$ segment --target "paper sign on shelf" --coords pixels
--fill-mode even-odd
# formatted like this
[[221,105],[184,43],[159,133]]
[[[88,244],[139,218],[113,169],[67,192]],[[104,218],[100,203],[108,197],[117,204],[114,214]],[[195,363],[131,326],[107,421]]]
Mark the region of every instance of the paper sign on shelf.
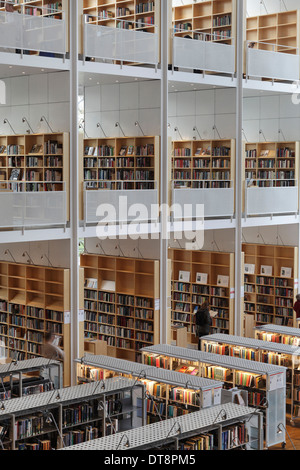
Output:
[[160,310],[160,299],[158,298],[159,299],[155,299],[155,308],[156,312],[158,310]]
[[70,324],[71,320],[70,312],[64,312],[64,324]]
[[84,310],[82,309],[80,309],[78,313],[78,322],[84,322]]
[[271,375],[270,378],[270,386],[269,390],[271,391],[276,390],[282,388],[284,384],[283,383],[283,374],[281,373],[279,374]]
[[221,404],[221,395],[222,387],[220,387],[215,389],[214,390],[214,405],[218,405]]
[[212,390],[207,390],[202,392],[204,393],[202,394],[203,398],[203,408],[211,407],[212,405]]
[[235,299],[235,290],[236,289],[232,288],[230,290],[230,297],[231,299]]

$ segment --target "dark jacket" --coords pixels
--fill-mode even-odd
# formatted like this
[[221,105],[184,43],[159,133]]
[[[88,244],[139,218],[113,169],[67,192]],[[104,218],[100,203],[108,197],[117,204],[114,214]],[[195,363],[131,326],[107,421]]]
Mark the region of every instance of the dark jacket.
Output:
[[210,331],[210,327],[212,324],[212,320],[209,311],[208,307],[204,308],[198,307],[198,309],[196,313],[196,321],[195,319],[196,327],[196,336],[199,337],[207,335],[209,335]]
[[296,318],[299,319],[300,317],[300,301],[296,301],[296,303],[295,303],[293,308],[296,313]]

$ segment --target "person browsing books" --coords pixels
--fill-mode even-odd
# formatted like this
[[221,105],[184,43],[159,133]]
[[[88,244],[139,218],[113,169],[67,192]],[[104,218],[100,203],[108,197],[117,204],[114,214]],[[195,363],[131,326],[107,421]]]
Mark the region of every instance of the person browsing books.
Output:
[[[63,350],[61,350],[57,343],[58,337],[52,332],[46,332],[44,338],[44,343],[42,347],[42,356],[50,360],[59,361],[63,361],[65,356]],[[61,384],[61,377],[59,377],[59,371],[55,368],[53,372],[53,378],[52,376],[52,372],[50,369],[46,369],[43,373],[44,379],[48,380],[54,383],[54,388],[57,389],[60,381]]]
[[296,301],[294,305],[293,310],[295,311],[296,315],[297,324],[299,325],[297,325],[299,328],[300,322],[299,324],[300,320],[300,295],[299,293],[296,297]]
[[210,311],[208,302],[204,302],[201,306],[196,307],[194,311],[195,317],[195,324],[196,328],[195,332],[196,336],[198,339],[198,348],[200,351],[201,343],[201,337],[209,335],[210,331],[210,328],[212,324],[212,317],[217,315],[217,313],[212,311]]

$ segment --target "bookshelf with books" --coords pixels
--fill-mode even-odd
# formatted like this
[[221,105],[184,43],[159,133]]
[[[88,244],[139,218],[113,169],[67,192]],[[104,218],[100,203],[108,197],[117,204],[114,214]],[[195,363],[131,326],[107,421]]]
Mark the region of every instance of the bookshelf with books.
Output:
[[192,251],[180,249],[170,249],[169,256],[172,266],[172,275],[171,279],[172,289],[171,295],[172,307],[172,323],[182,325],[187,328],[188,342],[196,344],[198,339],[195,336],[195,320],[194,309],[206,301],[209,303],[211,309],[218,314],[212,319],[213,323],[211,329],[212,332],[223,332],[228,333],[232,331],[234,320],[234,300],[230,292],[234,285],[234,255],[231,253],[209,252],[203,251]]
[[270,323],[283,326],[295,326],[296,322],[293,307],[298,290],[298,247],[251,244],[244,243],[242,248],[245,256],[244,267],[245,293],[245,314],[252,314],[255,318],[255,325],[258,326]]
[[[83,157],[81,161],[81,181],[85,191],[91,191],[110,190],[114,191],[127,190],[156,190],[159,195],[160,139],[158,136],[142,137],[124,137],[120,138],[92,139],[83,139]],[[81,200],[81,218],[83,216],[82,195]]]
[[260,412],[254,412],[251,408],[230,403],[218,405],[208,409],[204,409],[189,415],[182,416],[168,420],[168,422],[157,422],[113,436],[98,439],[63,449],[69,451],[77,450],[102,451],[108,449],[125,451],[128,447],[128,441],[132,450],[155,450],[164,451],[165,449],[178,451],[183,450],[227,450],[232,449],[263,450],[262,429],[262,416]]
[[145,397],[148,423],[160,420],[168,419],[186,414],[193,413],[199,409],[208,407],[215,406],[221,403],[221,390],[223,384],[211,379],[196,377],[191,377],[188,382],[183,374],[171,371],[166,371],[159,368],[131,362],[106,356],[86,356],[81,359],[76,360],[77,364],[77,379],[79,383],[115,377],[121,374],[128,378],[142,382],[145,386],[146,393]]
[[181,4],[173,6],[173,31],[176,36],[184,37],[187,35],[194,39],[198,40],[209,41],[233,45],[235,44],[236,30],[236,4],[235,0],[211,0],[208,1],[193,3],[182,5]]
[[143,384],[120,378],[89,384],[75,386],[31,396],[30,403],[23,397],[8,401],[1,408],[0,419],[2,435],[1,439],[5,450],[53,450],[100,437],[113,434],[118,432],[145,424],[144,388]]
[[255,339],[246,338],[235,336],[228,336],[220,334],[218,335],[213,335],[209,338],[208,336],[203,337],[201,341],[203,351],[227,355],[233,357],[247,357],[252,361],[257,361],[286,367],[286,403],[287,411],[291,418],[292,425],[295,419],[299,419],[298,370],[300,353],[299,348],[291,345],[271,342]]
[[206,140],[184,141],[173,141],[172,164],[172,179],[175,188],[182,187],[196,189],[232,188],[235,177],[235,140],[231,139],[225,139],[221,140]]
[[52,133],[50,134],[37,134],[15,135],[1,136],[0,155],[0,174],[1,188],[5,189],[12,192],[66,192],[66,216],[69,221],[69,204],[68,200],[69,188],[69,133]]
[[46,267],[5,262],[0,262],[0,291],[1,303],[0,322],[1,332],[0,339],[5,346],[8,357],[19,361],[41,356],[44,339],[44,334],[48,331],[53,331],[58,344],[65,353],[64,366],[64,386],[70,385],[70,290],[69,269]]
[[84,284],[82,288],[84,295],[84,303],[85,319],[84,334],[85,338],[97,339],[107,342],[109,355],[125,359],[136,360],[139,355],[139,349],[145,345],[157,343],[159,338],[159,261],[155,260],[128,258],[90,254],[82,254],[81,259],[81,266],[84,270]]
[[[213,343],[219,353],[212,348],[205,351],[199,351],[167,345],[160,345],[143,348],[143,363],[146,367],[150,365],[160,368],[177,371],[189,377],[198,376],[224,382],[223,390],[232,390],[237,389],[243,392],[238,402],[261,410],[264,415],[265,445],[269,447],[279,443],[277,440],[280,436],[274,436],[273,429],[275,423],[285,422],[286,374],[286,367],[257,361],[253,361],[239,357],[224,356],[227,345]],[[218,335],[225,338],[229,335]]]

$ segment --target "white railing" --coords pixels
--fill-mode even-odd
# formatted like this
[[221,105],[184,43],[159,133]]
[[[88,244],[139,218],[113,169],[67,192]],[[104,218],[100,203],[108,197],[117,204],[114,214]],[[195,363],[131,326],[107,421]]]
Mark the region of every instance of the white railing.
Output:
[[[15,228],[13,227],[23,228],[53,226],[65,226],[67,222],[67,200],[66,187],[65,183],[58,183],[63,186],[63,191],[44,191],[26,192],[26,185],[29,183],[19,182],[0,182],[0,228]],[[51,184],[50,182],[34,182],[33,184],[38,185]]]
[[[87,15],[83,15],[83,58],[92,57],[98,59],[134,63],[144,63],[157,66],[159,61],[159,42],[158,29],[157,25],[152,25],[144,24],[145,27],[150,26],[154,28],[155,32],[151,33],[137,30],[105,26],[93,24],[87,22]],[[118,20],[118,22],[125,24],[129,20]],[[130,23],[137,24],[131,21]]]
[[275,185],[278,183],[283,183],[279,180],[264,180],[264,183],[267,183],[273,186],[267,187],[260,187],[261,180],[252,180],[251,183],[246,183],[245,190],[245,217],[254,216],[288,214],[297,214],[299,210],[299,194],[297,181],[294,186],[289,186],[281,187]]
[[[283,46],[262,42],[246,41],[246,77],[277,79],[279,80],[292,81],[299,80],[300,60],[299,53],[299,49],[288,46]],[[257,45],[258,47],[262,46],[271,47],[273,50],[266,50],[254,47]],[[291,51],[296,49],[296,54],[291,53]],[[280,53],[277,49],[281,49]]]
[[179,67],[189,69],[205,71],[225,73],[232,75],[235,73],[235,50],[234,39],[231,37],[225,37],[221,40],[227,40],[232,42],[232,44],[225,44],[218,42],[214,42],[213,35],[207,33],[196,31],[186,31],[187,34],[201,34],[204,39],[192,39],[176,36],[176,30],[173,34],[173,54],[172,63],[173,67]]
[[[159,197],[156,181],[116,181],[121,189],[89,189],[89,183],[84,183],[84,224],[104,224],[131,223],[138,219],[138,223],[145,222],[157,222],[159,215]],[[126,183],[133,183],[147,184],[151,185],[155,189],[124,189]],[[97,183],[104,183],[102,181],[94,182]]]
[[[25,50],[38,52],[53,53],[62,55],[66,55],[66,23],[64,17],[64,12],[58,11],[62,15],[62,19],[58,19],[47,16],[36,16],[15,12],[0,11],[0,48],[19,49],[23,52]],[[56,14],[52,10],[50,14]]]
[[[208,218],[233,218],[235,211],[234,192],[233,183],[232,181],[229,188],[188,188],[184,187],[178,188],[175,187],[176,182],[173,182],[172,189],[172,206],[174,206],[174,218],[175,220],[191,218],[195,219],[203,217]],[[204,213],[201,217],[201,213],[197,214],[196,205],[203,205],[204,209]],[[184,208],[188,206],[192,208],[192,217]]]

